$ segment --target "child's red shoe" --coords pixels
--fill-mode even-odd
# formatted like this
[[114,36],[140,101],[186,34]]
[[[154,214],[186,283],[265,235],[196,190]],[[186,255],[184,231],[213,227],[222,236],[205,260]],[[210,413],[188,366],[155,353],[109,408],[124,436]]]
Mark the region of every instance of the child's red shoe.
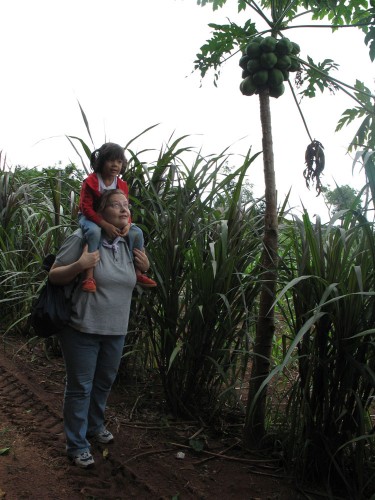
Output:
[[138,285],[144,288],[152,288],[157,286],[157,283],[144,274],[140,273],[138,274],[137,272],[137,285]]
[[96,291],[96,282],[94,278],[86,278],[82,283],[82,291],[83,291],[91,293],[95,293]]

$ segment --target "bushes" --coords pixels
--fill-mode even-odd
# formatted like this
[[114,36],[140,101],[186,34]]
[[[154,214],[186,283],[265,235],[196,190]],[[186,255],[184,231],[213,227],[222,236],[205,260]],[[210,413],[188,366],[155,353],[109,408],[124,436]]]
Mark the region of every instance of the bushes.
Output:
[[[147,235],[147,251],[151,257],[152,269],[159,286],[150,293],[143,293],[140,299],[147,316],[144,328],[145,335],[149,336],[153,347],[154,361],[158,367],[168,405],[171,411],[177,415],[210,419],[217,413],[221,413],[228,400],[233,397],[235,384],[242,378],[247,362],[251,342],[250,335],[254,321],[254,305],[259,285],[248,270],[255,267],[260,249],[261,220],[254,203],[246,208],[241,205],[241,187],[245,173],[252,160],[248,157],[238,171],[221,181],[220,174],[225,165],[225,157],[217,157],[206,160],[197,155],[190,169],[175,156],[173,165],[168,163],[173,153],[170,148],[159,159],[154,167],[140,172],[138,158],[133,156],[133,168],[129,175],[130,184],[138,188],[133,217],[136,222],[142,225]],[[235,181],[233,189],[227,190],[231,180]]]
[[[141,378],[151,370],[158,373],[169,409],[176,415],[198,418],[212,424],[241,407],[235,388],[243,384],[252,349],[257,312],[257,299],[262,277],[259,261],[264,219],[259,204],[241,197],[244,177],[253,158],[248,157],[232,174],[227,172],[227,156],[205,158],[180,146],[181,138],[160,152],[156,161],[148,166],[132,150],[127,178],[132,196],[133,220],[144,229],[152,274],[159,284],[155,290],[135,293],[124,365],[132,367]],[[283,347],[275,350],[274,368],[266,383],[273,379],[268,401],[267,433],[283,450],[284,463],[304,481],[323,482],[330,493],[347,495],[351,498],[365,498],[374,486],[373,408],[375,380],[375,352],[373,339],[375,314],[375,245],[373,227],[364,217],[349,211],[340,214],[327,225],[313,224],[305,212],[303,219],[281,220],[279,293],[277,302],[278,318],[283,319],[283,331],[277,331],[275,344]],[[70,178],[70,172],[51,169],[45,172],[16,171],[12,174],[0,173],[0,196],[2,224],[0,231],[0,295],[3,331],[24,330],[31,299],[45,277],[39,271],[42,257],[47,253],[54,253],[65,236],[76,227],[76,203],[70,194],[78,192],[80,182]],[[35,190],[34,183],[45,188]],[[186,159],[193,159],[188,167]]]
[[35,169],[22,169],[18,166],[14,172],[0,171],[0,217],[1,221],[0,232],[0,301],[2,312],[2,330],[6,332],[15,329],[22,332],[27,326],[27,319],[31,301],[44,277],[40,271],[43,257],[49,253],[55,253],[66,235],[76,226],[75,217],[74,189],[77,189],[77,181],[70,178],[76,168],[69,166],[64,170],[50,169],[40,172]]
[[284,255],[284,275],[289,282],[281,293],[289,306],[284,312],[289,322],[292,341],[289,352],[283,363],[285,367],[288,358],[299,371],[288,401],[287,419],[292,423],[285,438],[285,443],[289,459],[295,461],[298,475],[316,482],[323,480],[334,493],[345,492],[352,498],[364,498],[375,487],[374,444],[373,425],[370,415],[375,395],[375,349],[373,341],[375,318],[375,239],[371,224],[363,217],[348,211],[340,226],[336,224],[338,218],[333,218],[330,224],[323,226],[319,223],[313,225],[306,212],[302,221],[295,218],[284,234],[288,234],[286,251]]

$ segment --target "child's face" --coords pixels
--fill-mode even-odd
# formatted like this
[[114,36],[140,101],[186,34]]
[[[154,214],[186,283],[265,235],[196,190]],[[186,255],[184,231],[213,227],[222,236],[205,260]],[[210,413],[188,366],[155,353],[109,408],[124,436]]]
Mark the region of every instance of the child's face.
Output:
[[102,173],[102,176],[105,178],[118,176],[120,174],[122,167],[123,163],[121,159],[116,159],[114,160],[107,160],[104,165]]

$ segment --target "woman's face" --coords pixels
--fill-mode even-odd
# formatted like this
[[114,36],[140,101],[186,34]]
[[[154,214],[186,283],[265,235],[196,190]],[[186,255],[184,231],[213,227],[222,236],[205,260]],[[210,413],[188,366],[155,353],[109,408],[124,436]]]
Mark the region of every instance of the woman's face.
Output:
[[109,197],[105,208],[102,213],[103,218],[108,222],[112,224],[119,229],[123,229],[129,222],[130,213],[128,201],[125,195],[121,194],[114,194]]

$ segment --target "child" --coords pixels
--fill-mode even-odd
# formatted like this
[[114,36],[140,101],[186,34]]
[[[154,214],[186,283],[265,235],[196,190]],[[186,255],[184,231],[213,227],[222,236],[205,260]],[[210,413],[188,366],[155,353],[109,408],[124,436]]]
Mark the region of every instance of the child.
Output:
[[[128,199],[128,187],[127,183],[119,178],[120,174],[124,173],[127,163],[123,149],[120,145],[108,142],[104,144],[98,149],[91,153],[90,164],[94,172],[87,177],[83,182],[80,195],[79,208],[79,223],[88,245],[88,252],[95,252],[99,247],[102,228],[114,239],[120,236],[126,236],[119,229],[104,220],[96,211],[98,207],[102,193],[107,190],[116,189],[121,189]],[[131,253],[134,247],[143,250],[144,244],[143,231],[134,224],[131,224],[128,234],[128,245]],[[89,292],[96,292],[96,284],[93,273],[93,268],[86,270],[85,278],[82,284],[82,290]],[[137,284],[143,287],[149,288],[157,286],[156,282],[149,278],[139,270],[135,268],[137,280]]]

